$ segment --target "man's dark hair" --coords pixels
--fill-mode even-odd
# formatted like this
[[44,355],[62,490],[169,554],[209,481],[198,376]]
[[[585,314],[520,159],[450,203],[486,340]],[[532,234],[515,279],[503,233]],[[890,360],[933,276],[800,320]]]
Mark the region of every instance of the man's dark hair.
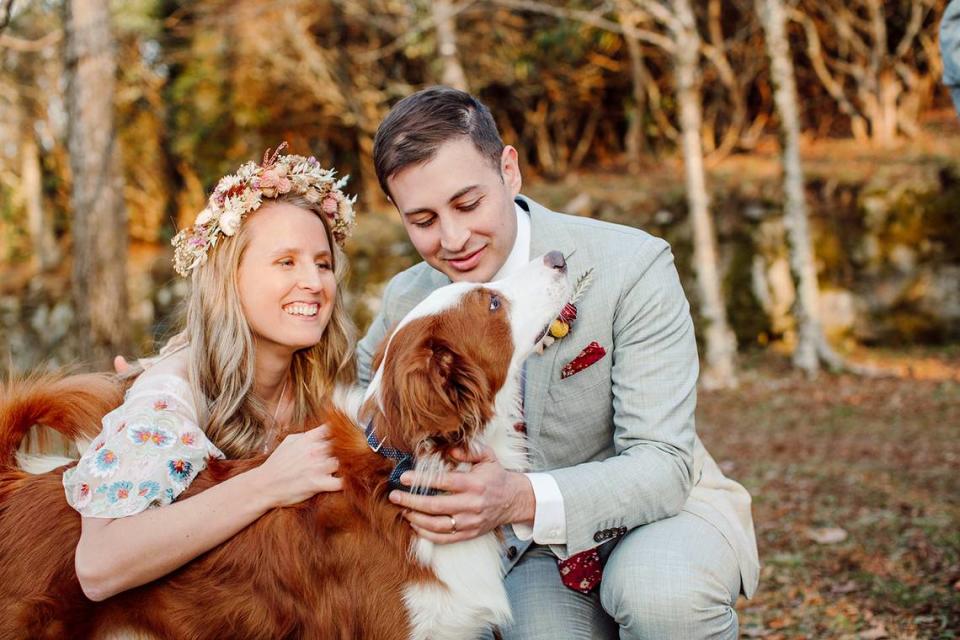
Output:
[[429,161],[444,142],[467,136],[482,156],[487,158],[498,171],[504,145],[489,109],[477,99],[466,92],[443,86],[434,86],[420,91],[400,100],[391,110],[379,127],[375,136],[373,153],[375,168],[380,185],[386,195],[390,196],[386,180],[404,168]]

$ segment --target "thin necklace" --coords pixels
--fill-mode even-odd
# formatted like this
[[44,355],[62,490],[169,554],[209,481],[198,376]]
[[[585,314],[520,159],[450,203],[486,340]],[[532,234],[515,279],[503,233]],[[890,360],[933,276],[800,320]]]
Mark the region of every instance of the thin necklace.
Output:
[[[283,402],[285,390],[290,376],[286,376],[284,380],[273,418],[273,429],[277,434],[279,431],[278,416]],[[269,442],[265,442],[263,447],[265,453],[269,448]]]

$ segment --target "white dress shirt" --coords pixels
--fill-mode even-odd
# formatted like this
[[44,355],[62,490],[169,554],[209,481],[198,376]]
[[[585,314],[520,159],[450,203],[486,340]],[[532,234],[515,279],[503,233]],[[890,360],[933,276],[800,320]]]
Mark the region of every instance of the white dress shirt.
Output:
[[[512,524],[516,536],[522,540],[533,539],[536,543],[544,545],[552,544],[561,545],[566,543],[566,525],[563,498],[556,481],[549,473],[526,473],[526,477],[530,480],[535,497],[535,513],[532,527],[517,523]],[[528,213],[515,204],[517,219],[517,232],[513,248],[501,268],[494,276],[494,281],[511,275],[530,262],[531,232],[531,225]]]

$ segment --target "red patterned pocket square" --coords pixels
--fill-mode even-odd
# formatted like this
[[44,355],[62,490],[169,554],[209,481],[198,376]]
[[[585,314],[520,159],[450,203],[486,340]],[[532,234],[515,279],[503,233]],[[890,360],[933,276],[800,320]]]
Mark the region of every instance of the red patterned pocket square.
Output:
[[573,375],[592,365],[604,357],[606,353],[606,349],[594,340],[584,348],[577,357],[565,365],[561,370],[561,380]]

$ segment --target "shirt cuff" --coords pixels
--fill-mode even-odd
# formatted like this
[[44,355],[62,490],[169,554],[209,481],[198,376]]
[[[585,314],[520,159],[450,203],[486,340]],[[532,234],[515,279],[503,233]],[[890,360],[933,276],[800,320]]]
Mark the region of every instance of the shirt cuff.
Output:
[[562,545],[566,543],[566,525],[563,498],[556,480],[550,474],[544,473],[525,473],[531,483],[536,502],[533,526],[516,523],[512,525],[516,536],[521,540],[528,540],[533,539],[536,543],[544,545]]

